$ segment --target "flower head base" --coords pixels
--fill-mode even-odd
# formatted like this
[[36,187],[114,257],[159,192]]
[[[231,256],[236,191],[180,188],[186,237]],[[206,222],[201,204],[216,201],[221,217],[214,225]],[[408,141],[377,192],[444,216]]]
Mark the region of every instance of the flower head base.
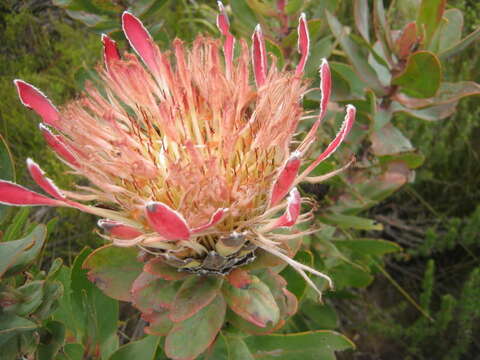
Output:
[[[302,181],[317,182],[336,175],[337,171],[318,178],[308,178],[309,173],[339,147],[353,125],[355,109],[348,105],[345,121],[335,139],[305,170],[299,171],[305,154],[316,138],[316,132],[325,114],[331,87],[330,70],[325,60],[320,67],[322,97],[319,117],[295,151],[290,151],[293,135],[304,114],[300,102],[308,84],[301,78],[309,52],[307,21],[302,13],[298,28],[300,61],[295,71],[278,71],[274,61],[269,65],[261,27],[256,27],[249,50],[245,41],[238,41],[238,58],[234,58],[235,44],[223,6],[219,3],[220,9],[217,24],[225,40],[222,46],[218,39],[198,37],[189,49],[179,40],[173,41],[171,53],[162,53],[138,18],[126,11],[122,17],[124,34],[139,57],[127,53],[121,56],[114,41],[104,35],[104,67],[98,71],[105,87],[100,90],[89,84],[83,96],[58,110],[38,89],[20,79],[15,81],[21,101],[41,116],[40,130],[51,148],[77,174],[87,178],[92,185],[73,192],[58,189],[34,161],[28,159],[28,168],[34,180],[50,197],[38,194],[12,183],[0,180],[0,202],[12,205],[39,205],[72,207],[103,217],[97,224],[106,232],[103,236],[118,246],[137,246],[178,268],[203,274],[228,274],[233,268],[252,262],[256,251],[266,251],[291,264],[310,282],[304,271],[326,276],[291,260],[293,253],[287,242],[308,233],[280,234],[275,230],[311,220],[311,212],[301,214],[301,204],[310,201],[301,196],[295,185]],[[106,204],[108,208],[85,205],[86,200]],[[251,67],[256,86],[251,85]]]

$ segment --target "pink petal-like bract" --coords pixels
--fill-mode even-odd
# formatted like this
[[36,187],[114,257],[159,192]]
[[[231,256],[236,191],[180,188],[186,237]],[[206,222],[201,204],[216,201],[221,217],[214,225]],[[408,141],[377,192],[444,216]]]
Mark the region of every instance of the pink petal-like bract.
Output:
[[234,52],[233,54],[235,39],[230,32],[230,27],[229,20],[222,2],[218,0],[219,13],[217,16],[217,26],[220,31],[225,38],[224,48],[224,52],[226,67],[226,71],[229,76],[232,70],[233,62],[233,58]]
[[[323,59],[320,68],[320,86],[321,94],[320,109],[319,120],[323,119],[325,115],[327,110],[327,106],[329,102],[331,93],[331,73],[330,68],[326,59]],[[319,121],[315,124],[318,129]]]
[[125,11],[122,15],[122,26],[124,33],[130,44],[147,66],[152,72],[156,73],[158,69],[156,60],[158,56],[158,50],[149,33],[140,20],[128,11]]
[[47,126],[40,122],[39,127],[46,141],[52,150],[63,159],[67,162],[73,166],[78,167],[79,165],[75,157],[66,144],[60,135],[54,135]]
[[205,224],[198,227],[192,228],[191,231],[193,233],[197,233],[207,229],[213,226],[218,223],[223,219],[225,214],[227,213],[228,209],[224,208],[220,208],[215,211],[212,215],[209,221]]
[[150,202],[145,206],[145,211],[147,219],[150,225],[159,235],[168,240],[185,240],[189,238],[191,233],[187,223],[183,216],[176,211],[161,202]]
[[44,191],[55,198],[59,200],[66,200],[65,195],[61,193],[61,192],[50,178],[48,178],[38,164],[31,159],[27,159],[27,167],[32,178]]
[[289,227],[295,225],[296,222],[300,213],[301,203],[301,197],[299,192],[297,188],[293,188],[290,192],[287,203],[287,207],[285,213],[274,223],[273,228],[284,227]]
[[57,127],[59,122],[60,117],[58,111],[55,107],[51,102],[42,92],[32,85],[20,79],[17,79],[13,81],[16,86],[19,97],[23,105],[34,110],[38,115],[40,115],[45,123],[53,127]]
[[320,76],[320,86],[321,94],[320,107],[320,111],[317,119],[309,131],[306,137],[305,136],[304,144],[307,143],[315,138],[315,135],[322,121],[326,114],[327,110],[327,106],[329,102],[331,93],[331,84],[332,86],[331,73],[330,68],[326,59],[323,59],[319,70]]
[[35,206],[39,205],[50,206],[61,206],[66,205],[61,201],[57,200],[46,197],[40,194],[34,192],[16,184],[6,181],[0,179],[0,203],[2,204],[20,206]]
[[301,55],[301,58],[297,66],[296,71],[296,75],[301,75],[303,72],[309,55],[310,45],[309,33],[307,23],[306,17],[304,13],[302,13],[299,19],[298,30],[298,51]]
[[295,154],[289,158],[280,173],[273,187],[270,202],[270,207],[275,205],[284,198],[291,188],[297,176],[301,161]]
[[252,37],[252,61],[255,79],[256,83],[258,87],[262,86],[265,83],[267,75],[267,66],[268,68],[266,50],[264,37],[260,25],[257,25],[255,29],[254,33]]
[[98,222],[98,226],[100,227],[112,236],[118,239],[127,240],[131,240],[140,236],[144,233],[137,229],[130,226],[125,225],[119,222],[107,219],[100,219]]
[[325,150],[318,156],[316,160],[309,165],[303,174],[307,175],[314,170],[316,166],[333,154],[336,150],[341,144],[350,131],[352,127],[355,120],[356,111],[355,107],[351,105],[347,105],[346,115],[343,123],[340,130],[333,141],[329,144]]
[[104,49],[104,61],[106,69],[109,70],[111,63],[116,60],[120,60],[120,55],[115,41],[108,37],[106,34],[102,34],[102,41]]

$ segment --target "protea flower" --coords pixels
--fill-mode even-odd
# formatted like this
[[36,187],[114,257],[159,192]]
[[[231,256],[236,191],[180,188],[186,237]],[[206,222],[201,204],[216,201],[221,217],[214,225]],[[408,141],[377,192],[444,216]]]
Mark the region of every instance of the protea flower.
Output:
[[[50,197],[39,194],[7,181],[0,181],[0,202],[10,205],[39,205],[72,207],[101,217],[97,224],[115,247],[135,247],[143,250],[146,271],[133,283],[133,292],[115,296],[120,299],[133,301],[151,322],[168,319],[175,324],[169,334],[178,334],[174,327],[208,305],[216,304],[219,313],[225,314],[225,301],[237,316],[259,328],[275,329],[283,324],[285,317],[295,312],[296,301],[279,275],[268,270],[265,278],[249,274],[248,269],[262,267],[264,263],[258,259],[273,255],[296,269],[315,288],[305,271],[324,277],[331,284],[329,277],[293,260],[301,237],[315,230],[285,232],[280,230],[311,220],[313,211],[301,213],[301,204],[311,205],[312,201],[302,197],[296,187],[301,181],[319,182],[337,174],[341,169],[319,177],[309,177],[310,172],[338,148],[352,127],[355,115],[354,106],[347,106],[345,121],[334,140],[313,162],[301,170],[302,162],[316,138],[316,132],[325,115],[331,87],[330,69],[325,60],[320,67],[322,97],[318,118],[307,135],[293,147],[294,132],[305,115],[300,102],[308,84],[302,77],[309,50],[307,22],[303,13],[298,24],[298,48],[301,58],[295,71],[278,70],[274,60],[269,64],[261,28],[257,26],[253,35],[251,51],[244,40],[239,41],[238,58],[234,56],[235,40],[229,30],[229,22],[221,2],[217,26],[225,38],[223,48],[217,39],[199,36],[188,49],[179,39],[173,41],[171,53],[162,53],[140,21],[128,11],[122,15],[123,32],[138,56],[126,53],[121,56],[113,40],[103,34],[104,68],[98,70],[103,83],[103,90],[88,84],[83,96],[58,110],[41,91],[20,79],[15,82],[21,102],[41,116],[40,130],[51,148],[75,173],[88,179],[92,185],[74,192],[58,189],[34,161],[27,159],[28,168],[33,179]],[[167,314],[175,302],[163,301],[162,305],[142,307],[134,296],[150,282],[158,280],[176,282],[185,278],[203,282],[203,288],[213,281],[214,295],[199,301],[188,315]],[[269,311],[243,304],[240,293],[254,290],[262,295],[257,302],[268,304]],[[170,357],[188,359],[170,350]],[[85,205],[93,201],[101,206]],[[191,274],[205,275],[192,278]]]

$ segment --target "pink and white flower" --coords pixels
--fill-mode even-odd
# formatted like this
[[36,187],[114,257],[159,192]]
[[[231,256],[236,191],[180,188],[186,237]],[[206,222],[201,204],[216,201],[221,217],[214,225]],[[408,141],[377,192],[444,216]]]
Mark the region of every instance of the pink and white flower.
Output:
[[[72,207],[101,217],[98,224],[108,239],[118,246],[137,246],[188,267],[185,259],[194,259],[200,268],[203,259],[213,252],[230,259],[246,249],[260,248],[279,257],[293,266],[310,282],[304,271],[329,277],[293,261],[283,245],[286,240],[302,236],[309,231],[287,235],[277,233],[280,229],[310,220],[311,212],[301,213],[303,199],[296,187],[302,181],[320,181],[308,176],[317,165],[335,152],[352,128],[356,108],[347,105],[345,120],[335,138],[315,160],[305,166],[305,155],[315,141],[318,128],[326,114],[331,90],[331,77],[328,63],[324,59],[320,68],[320,86],[322,94],[319,115],[311,129],[292,151],[292,140],[298,125],[304,115],[301,100],[307,89],[307,82],[302,78],[309,53],[309,37],[305,14],[300,15],[298,30],[299,63],[294,71],[278,70],[274,61],[269,61],[261,28],[257,26],[253,34],[251,50],[243,39],[235,42],[223,4],[219,3],[218,27],[224,38],[223,46],[218,39],[200,36],[187,48],[181,40],[173,40],[171,53],[162,52],[138,18],[126,11],[122,17],[123,31],[136,55],[129,53],[120,54],[114,41],[104,34],[104,67],[98,71],[105,87],[100,90],[89,84],[82,96],[59,109],[37,88],[21,80],[14,80],[20,100],[41,117],[40,129],[48,145],[73,172],[88,179],[91,185],[74,192],[58,189],[33,160],[27,160],[30,175],[48,196],[39,194],[7,181],[0,181],[0,202],[9,205],[35,205]],[[240,246],[233,246],[231,255],[226,249],[224,239],[237,239]],[[321,180],[336,175],[336,171],[322,176]],[[88,205],[92,201],[109,207]],[[235,59],[235,45],[239,48]]]

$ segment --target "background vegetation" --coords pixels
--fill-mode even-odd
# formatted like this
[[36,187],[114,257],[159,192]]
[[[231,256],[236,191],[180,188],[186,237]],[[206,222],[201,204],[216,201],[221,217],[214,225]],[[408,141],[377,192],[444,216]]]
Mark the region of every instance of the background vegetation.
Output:
[[[339,290],[327,294],[325,304],[320,306],[307,295],[300,311],[287,325],[284,331],[312,329],[336,329],[354,341],[358,348],[337,354],[339,359],[476,359],[480,350],[479,324],[480,314],[480,190],[478,183],[480,176],[480,109],[477,95],[462,99],[453,115],[438,121],[422,121],[404,113],[394,113],[391,121],[411,142],[413,152],[424,157],[423,165],[414,171],[409,168],[410,180],[393,194],[353,214],[376,221],[339,231],[327,225],[317,237],[306,239],[318,265],[331,270]],[[17,183],[35,188],[24,167],[25,159],[34,155],[61,187],[72,187],[75,179],[65,173],[66,168],[49,152],[37,130],[35,115],[25,110],[18,100],[12,81],[17,77],[31,82],[49,94],[55,103],[61,104],[75,97],[91,70],[101,59],[100,31],[108,31],[126,47],[118,31],[119,13],[130,5],[127,1],[105,1],[111,8],[101,14],[101,20],[69,7],[72,1],[22,0],[5,0],[0,5],[0,132],[11,150],[16,168]],[[94,233],[95,218],[71,210],[36,208],[30,212],[9,210],[7,223],[14,224],[14,228],[4,226],[2,241],[12,240],[30,232],[35,222],[48,224],[48,241],[29,274],[44,286],[58,280],[66,287],[68,274],[55,268],[55,259],[60,256],[65,264],[78,268],[80,261],[73,261],[86,245],[95,248],[104,242]],[[175,35],[190,42],[196,33],[215,33],[216,1],[158,1],[158,6],[145,11],[143,17],[158,41],[164,48]],[[326,0],[319,3],[312,1],[292,1],[291,4],[302,3],[310,18],[320,19],[316,47],[312,48],[313,63],[323,56],[334,62],[349,63],[322,14],[327,7],[341,23],[353,28],[354,19],[351,1]],[[453,82],[464,80],[480,81],[480,44],[478,40],[459,55],[443,61],[443,80]],[[117,341],[122,344],[142,337],[142,321],[133,309],[115,302],[110,318],[111,332],[120,334]],[[389,240],[404,249],[383,257],[395,249],[388,248],[360,256],[362,252],[334,242],[335,249],[322,239],[372,238]],[[476,0],[450,0],[446,7],[462,10],[464,17],[464,36],[478,28],[480,21],[480,6]],[[326,187],[304,188],[319,198],[322,206],[334,208],[346,184],[345,180],[334,180]],[[243,9],[247,2],[232,1],[235,34],[247,36],[256,20],[249,11]],[[335,256],[337,248],[349,256],[348,263],[360,264],[367,269],[363,274],[339,261],[334,264],[318,263],[317,251]],[[46,330],[40,334],[42,344],[52,346],[51,337],[57,326],[46,309],[38,317]],[[288,31],[269,45],[271,51],[283,52],[286,63],[295,52],[288,48]],[[83,329],[67,328],[67,336],[80,338],[89,332],[88,318]],[[341,220],[329,218],[329,212],[320,212],[318,221],[341,228]],[[394,2],[385,0],[385,8],[396,8],[419,1]],[[67,359],[73,358],[77,349],[72,347],[59,351]],[[109,338],[98,345],[107,354],[109,343]],[[352,141],[351,148],[356,154],[364,148]],[[151,338],[143,338],[144,346],[153,346]],[[94,346],[86,352],[93,357],[98,349]],[[65,308],[65,299],[51,298]],[[315,97],[305,103],[315,108]],[[17,314],[33,314],[24,309],[17,310]],[[342,102],[341,94],[337,94],[337,101]],[[53,294],[55,285],[48,285]],[[315,76],[314,63],[310,73]],[[262,17],[266,24],[275,25]],[[261,1],[249,1],[258,5]]]

